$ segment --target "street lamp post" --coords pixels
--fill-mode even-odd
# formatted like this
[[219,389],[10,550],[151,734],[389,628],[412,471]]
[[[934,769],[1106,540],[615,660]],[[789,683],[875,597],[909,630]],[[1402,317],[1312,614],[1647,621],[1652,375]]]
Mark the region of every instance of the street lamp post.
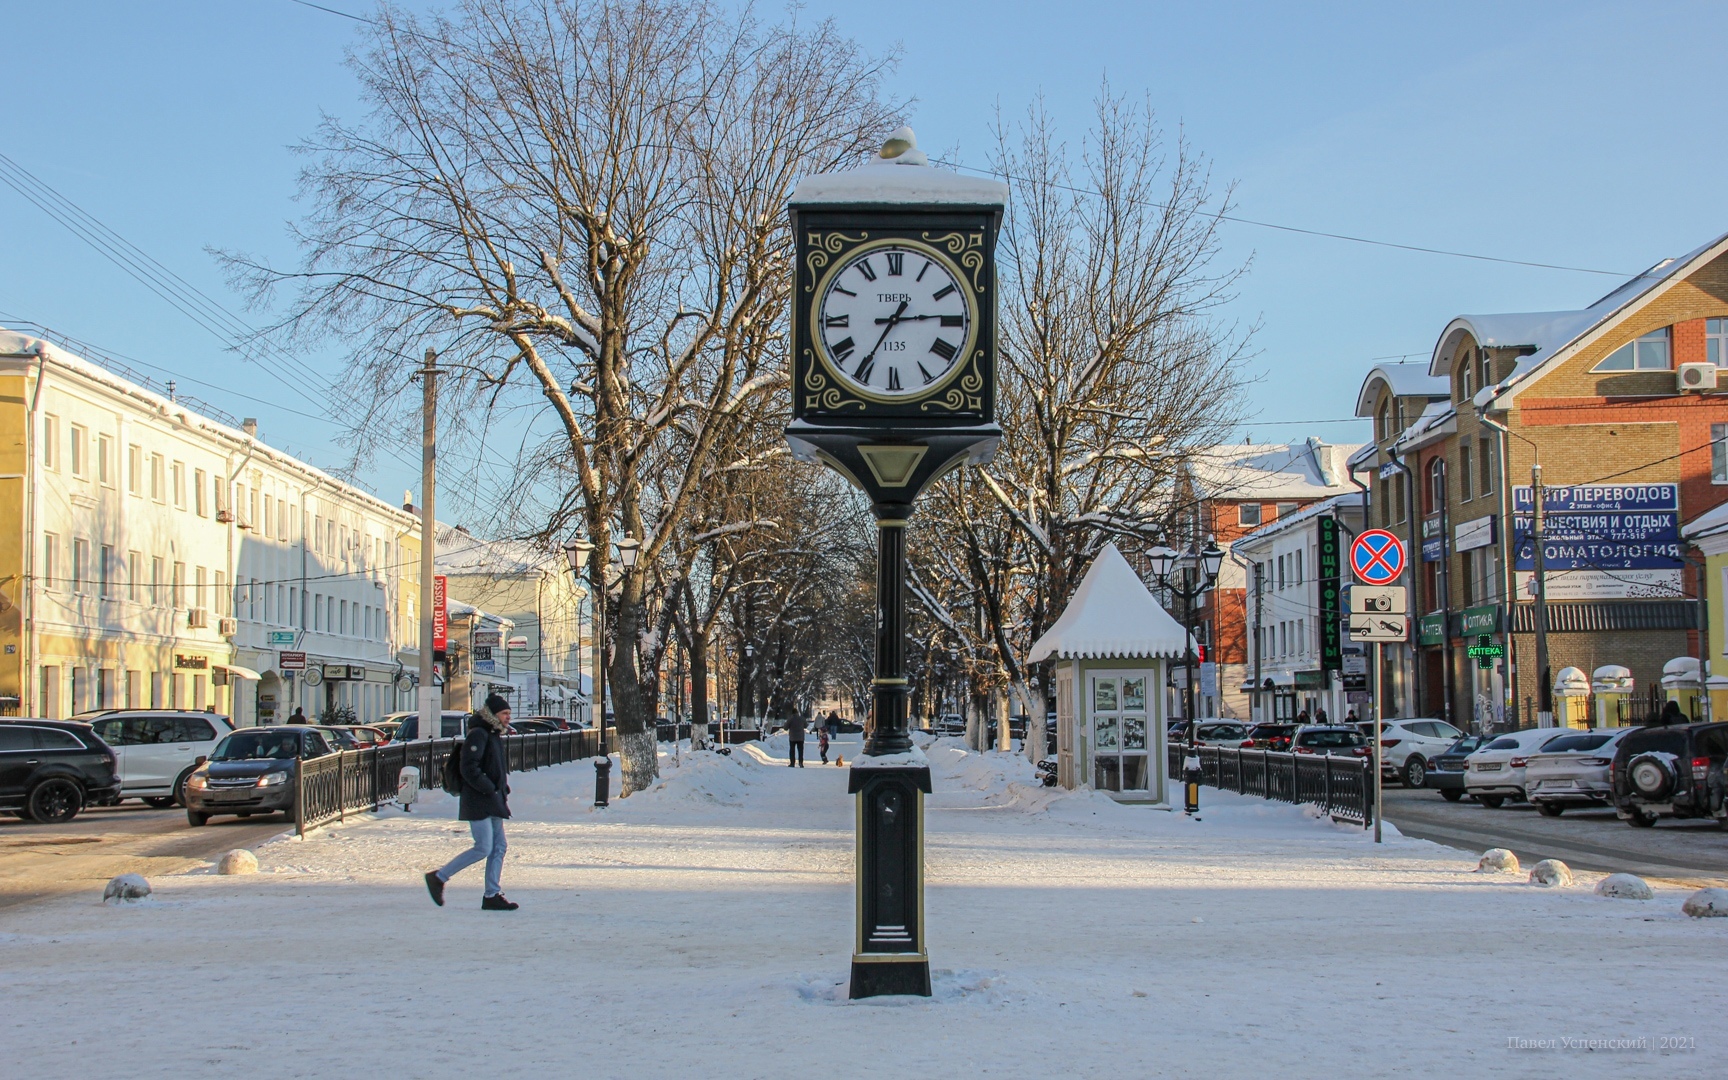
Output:
[[[1221,569],[1224,553],[1210,538],[1205,549],[1197,553],[1191,551],[1181,555],[1164,546],[1149,552],[1153,571],[1161,586],[1184,602],[1184,626],[1187,637],[1184,653],[1186,684],[1184,692],[1187,752],[1184,756],[1185,814],[1197,814],[1200,766],[1195,739],[1194,648],[1194,624],[1195,600],[1213,587]],[[1179,564],[1183,572],[1181,585],[1173,584],[1170,577]],[[1196,579],[1196,568],[1202,575]]]

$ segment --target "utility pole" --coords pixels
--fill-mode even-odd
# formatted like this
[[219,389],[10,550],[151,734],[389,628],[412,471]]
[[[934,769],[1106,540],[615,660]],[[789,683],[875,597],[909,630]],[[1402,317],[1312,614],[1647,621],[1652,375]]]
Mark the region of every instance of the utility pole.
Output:
[[423,394],[423,425],[421,495],[419,605],[420,609],[418,713],[419,734],[424,738],[437,738],[440,733],[441,700],[435,677],[434,652],[435,501],[436,483],[436,377],[443,372],[436,367],[437,353],[428,347],[423,367],[419,372]]
[[1261,714],[1260,718],[1262,722],[1272,719],[1268,714],[1262,698],[1263,610],[1264,568],[1263,563],[1256,561],[1253,566],[1254,586],[1254,651],[1253,700],[1261,703]]
[[1536,665],[1538,682],[1538,727],[1553,727],[1552,682],[1547,636],[1548,624],[1545,591],[1544,524],[1544,507],[1545,499],[1539,461],[1532,464],[1532,525],[1534,605],[1536,644]]

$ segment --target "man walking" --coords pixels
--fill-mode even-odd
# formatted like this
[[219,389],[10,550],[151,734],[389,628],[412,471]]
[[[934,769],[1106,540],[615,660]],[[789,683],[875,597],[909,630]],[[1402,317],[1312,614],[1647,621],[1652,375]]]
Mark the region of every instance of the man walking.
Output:
[[304,713],[303,708],[297,706],[287,722],[289,725],[304,725],[309,723]]
[[788,740],[789,755],[788,766],[804,767],[804,745],[806,726],[806,720],[800,715],[795,715],[787,721],[786,728]]
[[460,749],[461,788],[458,819],[469,822],[474,844],[438,870],[425,873],[425,882],[435,904],[443,906],[444,887],[453,875],[475,862],[485,861],[485,890],[481,906],[483,910],[512,911],[520,907],[501,893],[501,872],[507,846],[503,821],[510,816],[508,805],[507,760],[501,738],[508,730],[510,707],[505,698],[493,693],[470,719],[467,737]]

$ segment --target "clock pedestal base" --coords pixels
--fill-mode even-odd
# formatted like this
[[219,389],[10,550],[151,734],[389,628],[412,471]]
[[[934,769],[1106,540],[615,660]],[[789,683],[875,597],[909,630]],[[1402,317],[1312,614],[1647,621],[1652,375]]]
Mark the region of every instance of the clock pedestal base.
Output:
[[[854,999],[885,995],[931,996],[931,987],[924,931],[923,795],[932,789],[927,765],[874,765],[865,762],[852,768],[848,789],[856,797],[856,931],[849,996]],[[922,755],[915,751],[902,757],[921,761]]]

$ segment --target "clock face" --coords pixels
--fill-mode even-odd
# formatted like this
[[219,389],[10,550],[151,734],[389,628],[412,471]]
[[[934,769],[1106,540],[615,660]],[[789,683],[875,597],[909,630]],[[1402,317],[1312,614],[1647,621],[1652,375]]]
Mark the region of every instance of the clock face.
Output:
[[903,241],[870,246],[837,266],[825,280],[814,317],[813,335],[829,367],[842,382],[861,396],[891,402],[915,399],[939,389],[963,365],[973,341],[977,322],[975,305],[962,277],[947,260],[930,249]]

